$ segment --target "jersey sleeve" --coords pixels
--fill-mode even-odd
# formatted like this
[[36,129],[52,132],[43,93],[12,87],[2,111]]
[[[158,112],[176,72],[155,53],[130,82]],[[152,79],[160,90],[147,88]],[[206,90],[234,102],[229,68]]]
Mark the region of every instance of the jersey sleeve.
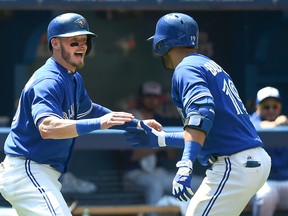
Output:
[[28,94],[31,101],[31,105],[32,109],[31,110],[35,125],[37,125],[39,120],[49,116],[55,116],[62,119],[61,98],[63,97],[61,89],[58,82],[56,80],[52,79],[44,79],[33,87]]
[[[213,98],[208,87],[206,74],[198,68],[193,67],[184,65],[185,66],[178,67],[173,76],[172,83],[172,90],[173,88],[172,96],[175,101],[176,99],[176,105],[178,104],[182,104],[180,108],[184,111],[183,116],[185,118],[195,111],[195,106],[192,104],[196,101],[204,97],[209,97]],[[178,103],[177,102],[178,99]]]

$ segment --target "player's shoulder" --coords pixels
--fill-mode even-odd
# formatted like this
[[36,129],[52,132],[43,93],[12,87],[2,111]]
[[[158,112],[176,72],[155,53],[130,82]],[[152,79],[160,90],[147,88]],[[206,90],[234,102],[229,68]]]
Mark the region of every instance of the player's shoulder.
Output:
[[58,80],[65,79],[65,77],[69,77],[72,79],[68,74],[68,73],[67,69],[66,69],[58,63],[52,58],[49,58],[44,65],[43,65],[38,69],[36,70],[34,74],[35,76],[39,81],[47,79],[51,79]]
[[193,64],[195,62],[204,63],[202,62],[212,61],[210,60],[212,59],[207,56],[203,55],[199,53],[194,53],[189,55],[185,58],[183,58],[189,60],[187,61],[193,60]]
[[43,66],[36,70],[30,78],[28,82],[27,82],[25,86],[25,90],[26,90],[37,87],[41,88],[41,86],[53,85],[53,83],[55,84],[61,82],[61,79],[58,72],[55,70],[48,70],[44,64]]
[[196,53],[186,56],[177,66],[176,69],[188,68],[192,69],[191,68],[199,69],[203,68],[203,67],[207,62],[212,61],[209,57]]
[[42,81],[47,80],[59,80],[59,73],[55,70],[50,70],[48,69],[44,66],[35,71],[35,73],[33,75],[35,84]]
[[193,62],[193,67],[197,68],[195,69],[205,74],[207,74],[213,77],[219,74],[221,74],[225,76],[225,77],[228,76],[231,80],[231,78],[227,72],[216,62],[210,58],[206,56],[200,54],[193,56],[194,57],[191,61]]

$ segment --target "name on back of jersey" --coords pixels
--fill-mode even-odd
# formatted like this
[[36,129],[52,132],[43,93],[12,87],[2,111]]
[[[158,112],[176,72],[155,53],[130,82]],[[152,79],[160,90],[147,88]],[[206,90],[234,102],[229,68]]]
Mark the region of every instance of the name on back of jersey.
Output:
[[212,60],[209,61],[203,65],[215,76],[219,73],[222,72],[224,72],[222,68],[223,67],[221,67],[216,63]]

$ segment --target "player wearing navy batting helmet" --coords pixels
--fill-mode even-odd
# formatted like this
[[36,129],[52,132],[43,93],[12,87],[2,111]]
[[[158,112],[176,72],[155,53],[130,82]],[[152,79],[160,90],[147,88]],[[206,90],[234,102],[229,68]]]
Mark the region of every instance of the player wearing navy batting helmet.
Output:
[[[182,158],[176,165],[178,171],[173,181],[173,196],[182,201],[186,201],[192,198],[186,213],[187,216],[202,216],[207,215],[224,216],[239,215],[252,197],[264,183],[269,175],[271,160],[266,151],[262,148],[263,144],[251,122],[232,79],[224,69],[214,61],[203,55],[197,53],[199,28],[196,21],[191,17],[182,13],[169,13],[160,18],[157,23],[155,33],[149,40],[153,40],[153,50],[162,60],[165,68],[174,70],[172,81],[172,98],[183,120],[184,133],[167,133],[163,131],[159,132],[141,122],[143,130],[133,128],[126,133],[127,139],[137,146],[163,147],[167,146],[184,147]],[[193,180],[193,164],[196,159],[204,166],[211,165],[211,169],[207,170],[205,178],[196,193],[190,188]]]
[[[74,13],[66,13],[58,16],[51,21],[47,30],[49,48],[52,52],[52,56],[32,76],[26,84],[21,94],[18,107],[12,123],[10,132],[4,144],[4,149],[6,156],[0,167],[0,191],[3,196],[16,210],[19,216],[67,216],[72,215],[60,191],[61,187],[59,180],[61,173],[65,173],[73,150],[76,137],[96,130],[112,128],[124,130],[127,126],[135,127],[139,124],[132,114],[124,112],[114,112],[105,107],[92,102],[85,88],[83,80],[78,70],[84,66],[84,59],[92,47],[92,38],[97,36],[90,31],[86,19],[81,15]],[[147,120],[147,124],[161,128],[161,125],[153,120]]]

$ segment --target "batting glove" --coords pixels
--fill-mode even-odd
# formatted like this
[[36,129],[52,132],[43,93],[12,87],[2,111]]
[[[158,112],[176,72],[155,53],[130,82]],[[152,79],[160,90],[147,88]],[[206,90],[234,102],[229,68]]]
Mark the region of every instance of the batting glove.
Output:
[[141,121],[140,124],[142,128],[128,127],[124,133],[125,139],[131,143],[133,147],[150,147],[155,148],[162,147],[166,146],[165,139],[165,134],[167,134],[163,131],[157,131],[151,127],[147,125]]
[[184,147],[184,143],[183,132],[173,133],[167,133],[163,131],[158,131],[144,123],[143,121],[140,121],[140,125],[142,129],[131,127],[126,128],[126,132],[124,132],[124,136],[125,136],[127,141],[131,142],[133,147],[150,147],[155,148],[169,146],[171,147],[182,148]]
[[173,186],[172,193],[176,198],[177,199],[181,201],[187,201],[191,199],[194,194],[193,190],[192,192],[191,184],[192,176],[193,164],[191,160],[182,160],[177,162],[176,167],[178,167],[179,168],[173,181]]

